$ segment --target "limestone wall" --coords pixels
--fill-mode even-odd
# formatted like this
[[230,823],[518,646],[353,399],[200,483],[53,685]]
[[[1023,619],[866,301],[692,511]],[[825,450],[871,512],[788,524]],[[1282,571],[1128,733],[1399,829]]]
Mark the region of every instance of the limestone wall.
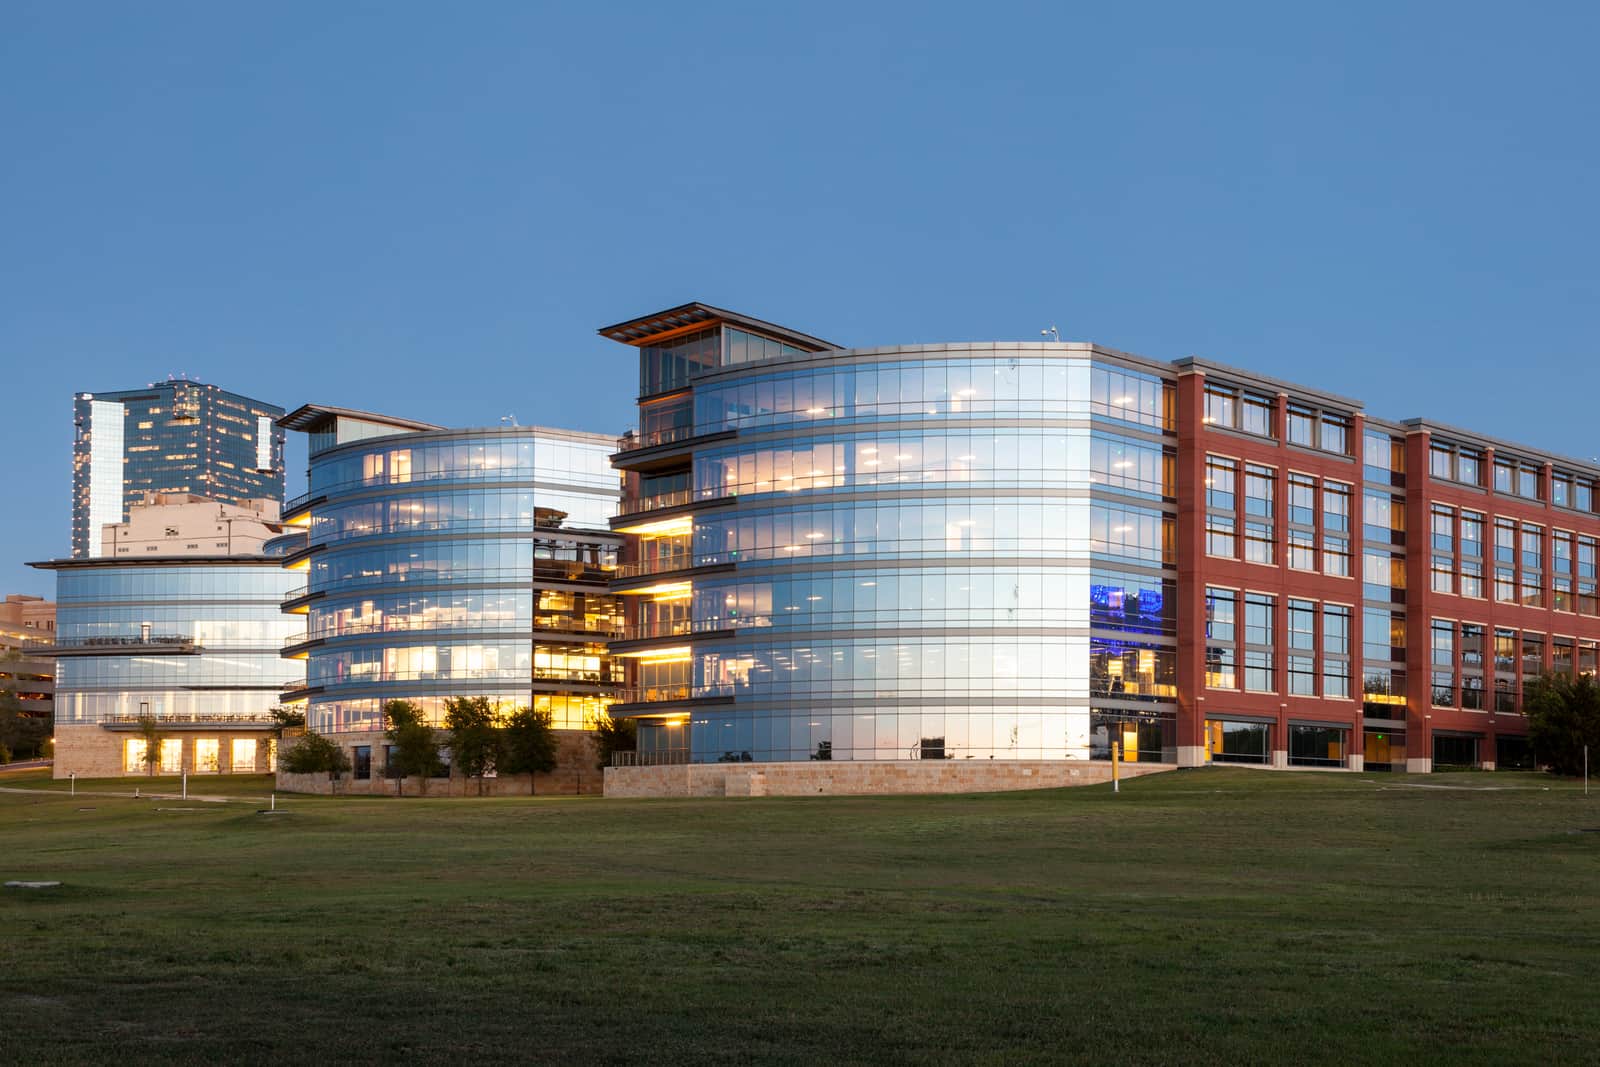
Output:
[[[297,775],[278,770],[277,789],[287,792],[350,795],[427,796],[479,796],[480,781],[462,776],[453,767],[451,777],[423,780],[412,776],[399,783],[385,774],[386,739],[381,731],[327,735],[349,753],[357,746],[371,747],[371,776],[360,780],[348,771],[335,783],[325,774]],[[558,742],[556,771],[535,776],[537,780],[530,784],[529,775],[502,775],[482,781],[483,796],[569,795],[600,795],[603,781],[596,759],[590,734],[584,731],[556,731]]]
[[[848,795],[984,792],[1051,788],[1104,783],[1111,781],[1112,764],[1098,761],[917,761],[836,761],[692,764],[646,767],[607,767],[604,788],[607,797],[670,797]],[[1121,765],[1120,774],[1125,779],[1172,769],[1171,764],[1139,763]]]
[[[193,775],[204,773],[265,773],[269,770],[268,741],[270,736],[265,730],[233,731],[225,729],[206,729],[184,724],[182,729],[162,730],[161,738],[182,740],[182,769]],[[107,730],[99,725],[59,724],[54,727],[55,749],[52,777],[63,779],[75,774],[80,778],[120,777],[142,777],[149,773],[142,763],[135,771],[124,770],[124,741],[142,737],[136,730]],[[219,741],[218,772],[202,772],[197,768],[195,741],[202,738]],[[232,743],[235,738],[256,740],[256,759],[251,766],[232,767]],[[163,771],[158,768],[157,774],[173,774],[181,771]]]

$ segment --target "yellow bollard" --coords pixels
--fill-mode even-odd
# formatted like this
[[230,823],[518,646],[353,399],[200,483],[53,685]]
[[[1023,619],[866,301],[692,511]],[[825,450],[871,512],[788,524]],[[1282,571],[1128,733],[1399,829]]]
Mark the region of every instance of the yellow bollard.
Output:
[[1114,793],[1120,793],[1120,743],[1112,742],[1112,771],[1113,789]]

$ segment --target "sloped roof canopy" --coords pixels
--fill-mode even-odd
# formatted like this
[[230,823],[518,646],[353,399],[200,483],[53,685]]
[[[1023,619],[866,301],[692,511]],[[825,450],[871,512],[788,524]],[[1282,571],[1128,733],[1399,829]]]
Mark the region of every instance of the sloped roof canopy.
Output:
[[652,339],[697,326],[710,326],[723,323],[750,330],[810,352],[837,350],[839,345],[769,322],[700,303],[694,302],[601,328],[598,332],[603,336],[626,344],[641,346],[649,344]]

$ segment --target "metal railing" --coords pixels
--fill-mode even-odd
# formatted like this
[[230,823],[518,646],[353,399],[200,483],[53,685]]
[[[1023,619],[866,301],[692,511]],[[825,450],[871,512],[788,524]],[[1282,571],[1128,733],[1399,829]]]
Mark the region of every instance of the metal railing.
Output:
[[310,592],[309,587],[309,583],[288,589],[282,596],[282,602],[290,602],[306,595]]
[[186,635],[178,635],[152,634],[147,636],[139,635],[91,637],[59,639],[50,647],[61,648],[111,647],[121,647],[155,645],[169,645],[195,646],[199,644],[193,637]]
[[[271,715],[250,714],[162,713],[149,716],[159,725],[164,725],[181,723],[200,724],[248,724],[252,725],[271,724],[275,722]],[[141,716],[133,714],[114,714],[98,717],[95,721],[99,724],[138,724],[141,720]]]
[[627,452],[685,440],[697,436],[694,426],[678,426],[645,433],[629,433],[618,440],[618,452]]
[[680,685],[667,685],[617,689],[615,695],[620,703],[634,703],[679,701],[689,699],[692,691],[687,683]]
[[611,757],[611,767],[635,767],[673,765],[682,765],[690,763],[690,752],[686,749],[675,749],[650,752],[612,752]]
[[536,640],[541,633],[587,635],[592,634],[598,639],[613,639],[621,633],[616,626],[598,621],[560,617],[535,618],[531,625],[524,621],[511,620],[503,625],[464,626],[445,620],[430,620],[412,624],[390,619],[367,625],[349,624],[319,628],[289,635],[280,646],[286,648],[318,640],[364,636],[380,633],[397,634],[434,633],[453,638],[478,635],[510,634],[524,641],[530,632]]
[[690,488],[650,496],[622,499],[619,509],[619,514],[634,514],[683,505],[692,502],[695,494]]
[[634,561],[621,564],[611,575],[615,578],[628,578],[690,568],[696,566],[696,556],[692,553],[682,553],[674,555]]
[[671,620],[658,620],[646,623],[625,626],[622,635],[622,640],[635,640],[662,637],[690,635],[696,629],[692,619],[673,619]]

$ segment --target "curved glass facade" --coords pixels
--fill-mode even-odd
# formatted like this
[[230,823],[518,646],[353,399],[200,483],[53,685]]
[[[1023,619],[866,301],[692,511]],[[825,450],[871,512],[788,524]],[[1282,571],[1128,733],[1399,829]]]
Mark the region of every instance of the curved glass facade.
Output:
[[297,676],[296,666],[280,659],[280,646],[294,627],[278,606],[295,579],[270,560],[251,563],[181,562],[63,567],[57,571],[57,643],[70,653],[57,657],[56,722],[78,724],[128,721],[147,713],[159,719],[199,720],[266,719],[284,684]]
[[621,626],[615,602],[605,591],[605,578],[615,567],[619,538],[603,530],[617,504],[617,477],[609,468],[612,438],[530,428],[403,432],[343,442],[330,415],[326,426],[313,428],[306,555],[288,563],[305,567],[307,584],[288,609],[303,614],[304,626],[285,653],[304,658],[308,726],[322,733],[382,729],[381,705],[389,699],[411,699],[438,723],[447,698],[484,696],[506,708],[528,705],[551,712],[557,728],[581,729],[607,706],[621,675],[604,644]]
[[[629,605],[626,656],[633,665],[626,704],[613,713],[639,717],[642,754],[696,761],[1088,758],[1106,744],[1112,724],[1171,712],[1176,695],[1173,397],[1164,378],[1071,345],[949,345],[782,354],[758,363],[729,360],[690,379],[692,398],[641,402],[641,426],[672,426],[657,405],[692,409],[692,430],[677,458],[651,455],[616,526],[640,537],[635,557],[614,587]],[[681,483],[689,494],[661,492]]]

